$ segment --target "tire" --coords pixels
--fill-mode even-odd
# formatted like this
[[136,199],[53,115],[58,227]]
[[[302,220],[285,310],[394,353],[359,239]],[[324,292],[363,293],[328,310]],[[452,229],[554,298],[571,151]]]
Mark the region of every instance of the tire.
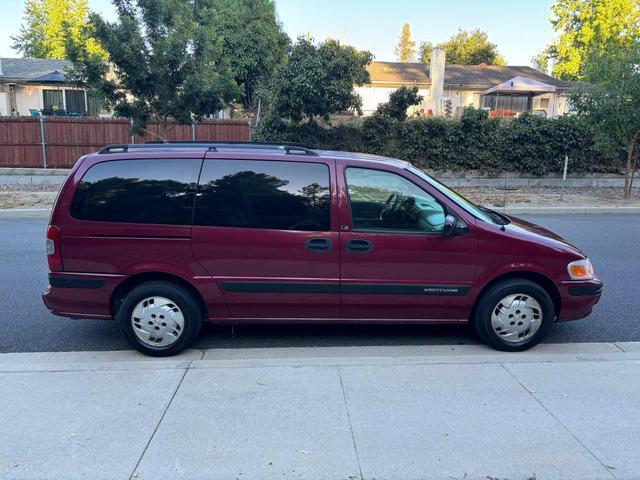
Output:
[[486,344],[497,350],[514,352],[526,350],[538,344],[549,332],[553,324],[555,316],[555,311],[553,302],[546,290],[536,283],[525,279],[510,279],[495,284],[482,294],[472,319],[472,324],[475,331]]
[[192,293],[180,285],[163,281],[151,281],[140,285],[132,289],[125,297],[116,314],[116,319],[127,340],[139,351],[147,355],[158,357],[176,355],[189,346],[196,338],[200,330],[203,315],[199,307],[199,303]]

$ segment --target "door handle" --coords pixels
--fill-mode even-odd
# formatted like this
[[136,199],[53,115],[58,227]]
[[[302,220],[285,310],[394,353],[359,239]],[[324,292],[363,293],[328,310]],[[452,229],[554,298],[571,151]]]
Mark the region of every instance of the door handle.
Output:
[[366,253],[371,251],[373,247],[372,243],[370,241],[359,239],[355,239],[347,241],[347,251],[352,252]]
[[326,238],[311,238],[305,241],[305,247],[310,250],[320,252],[327,252],[331,251],[331,240]]

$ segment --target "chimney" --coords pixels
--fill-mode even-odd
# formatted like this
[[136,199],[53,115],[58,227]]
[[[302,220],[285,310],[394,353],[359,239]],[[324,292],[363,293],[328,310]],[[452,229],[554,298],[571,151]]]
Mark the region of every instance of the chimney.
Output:
[[434,115],[441,115],[442,103],[444,84],[444,80],[446,56],[444,48],[437,47],[432,50],[429,64],[431,85],[430,92],[430,107],[432,108]]

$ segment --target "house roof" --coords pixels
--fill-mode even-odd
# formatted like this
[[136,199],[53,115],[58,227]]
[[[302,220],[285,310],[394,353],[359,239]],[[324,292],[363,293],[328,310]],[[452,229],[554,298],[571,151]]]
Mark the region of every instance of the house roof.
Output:
[[[445,64],[444,85],[448,87],[459,86],[469,88],[479,88],[486,89],[509,80],[517,76],[523,77],[548,84],[561,89],[569,88],[572,84],[554,78],[529,66],[499,66],[477,65],[461,65]],[[384,62],[374,61],[367,67],[373,84],[379,83],[388,84],[405,84],[430,85],[429,65],[420,63]]]
[[486,95],[494,93],[498,94],[501,93],[528,93],[528,94],[552,92],[556,92],[556,87],[552,85],[525,77],[517,76],[509,80],[486,90],[482,94]]
[[57,70],[54,71],[41,76],[36,77],[28,81],[35,83],[66,83],[66,78],[64,73]]
[[65,60],[27,58],[0,58],[0,81],[28,81],[51,74],[57,71],[62,72],[72,64]]

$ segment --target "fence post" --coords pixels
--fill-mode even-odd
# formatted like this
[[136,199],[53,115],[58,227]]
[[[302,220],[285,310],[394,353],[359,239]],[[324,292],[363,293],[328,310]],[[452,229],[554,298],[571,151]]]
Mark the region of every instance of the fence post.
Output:
[[46,169],[48,168],[47,164],[46,151],[45,128],[44,127],[44,118],[41,112],[38,112],[39,114],[40,133],[42,152],[43,167]]
[[[133,134],[133,133],[131,133],[130,138],[130,142],[131,144],[135,144],[135,138]],[[130,131],[132,132],[133,128],[133,119],[130,119]]]
[[192,129],[192,139],[195,143],[196,139],[196,125],[194,121],[191,125]]

